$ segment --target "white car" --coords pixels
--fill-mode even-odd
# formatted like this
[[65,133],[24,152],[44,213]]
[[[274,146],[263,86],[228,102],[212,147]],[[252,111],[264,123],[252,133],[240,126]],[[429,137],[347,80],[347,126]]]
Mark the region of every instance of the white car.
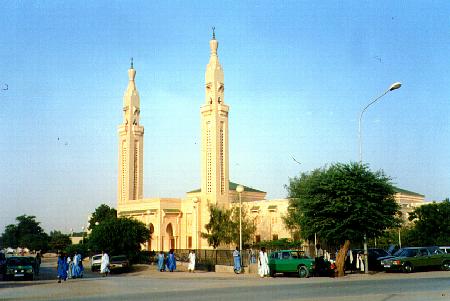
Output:
[[443,246],[438,248],[440,249],[445,253],[450,254],[450,246]]
[[99,271],[100,269],[101,264],[102,254],[96,254],[98,255],[93,255],[91,258],[91,271]]

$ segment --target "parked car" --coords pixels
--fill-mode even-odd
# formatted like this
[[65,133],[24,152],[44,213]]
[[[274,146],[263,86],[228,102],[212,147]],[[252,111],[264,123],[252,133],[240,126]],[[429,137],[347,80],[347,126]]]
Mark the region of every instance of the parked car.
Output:
[[120,272],[129,270],[130,265],[129,261],[125,255],[119,255],[115,256],[111,256],[110,259],[110,270],[111,272],[116,271],[120,271]]
[[300,278],[306,278],[310,276],[314,271],[315,265],[315,260],[305,255],[304,252],[295,250],[281,250],[279,251],[271,252],[269,258],[269,264],[270,274],[273,278],[277,273],[297,273]]
[[101,270],[100,269],[101,264],[102,254],[96,254],[91,257],[91,270],[92,272],[97,271]]
[[33,264],[30,257],[17,256],[13,256],[6,259],[6,269],[5,276],[6,280],[18,279],[22,278],[26,279],[33,280],[34,274]]
[[[380,248],[368,248],[368,262],[369,270],[376,271],[382,271],[383,267],[381,263],[381,260],[390,256],[391,256],[388,252]],[[348,271],[356,271],[356,259],[358,254],[364,254],[364,250],[362,249],[353,249],[351,251],[353,255],[353,261],[354,262],[350,263],[350,258],[348,255],[347,257],[345,265],[345,269]]]
[[449,271],[450,269],[450,255],[443,252],[437,247],[409,247],[407,248],[403,248],[397,251],[392,258],[382,259],[382,265],[387,272],[392,271],[401,271],[409,273],[421,269],[433,269],[440,268]]
[[445,253],[450,254],[450,246],[442,246],[438,248],[443,251]]

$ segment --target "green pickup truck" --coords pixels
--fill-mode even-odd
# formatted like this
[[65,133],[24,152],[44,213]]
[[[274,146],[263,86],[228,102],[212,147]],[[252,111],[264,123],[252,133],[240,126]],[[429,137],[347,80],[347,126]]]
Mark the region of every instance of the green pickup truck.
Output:
[[276,273],[297,273],[300,278],[307,278],[312,274],[314,270],[315,260],[305,255],[304,256],[304,252],[295,250],[281,250],[270,253],[269,260],[269,266],[270,274],[273,278]]
[[409,273],[421,269],[439,269],[450,271],[450,255],[443,252],[437,247],[410,247],[406,248],[399,249],[393,256],[382,258],[381,264],[387,272],[392,271],[401,271]]

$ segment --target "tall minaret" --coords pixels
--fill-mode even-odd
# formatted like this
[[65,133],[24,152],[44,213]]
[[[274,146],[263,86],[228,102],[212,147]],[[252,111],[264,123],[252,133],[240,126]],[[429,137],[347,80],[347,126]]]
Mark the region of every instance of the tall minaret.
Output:
[[119,139],[119,161],[118,198],[118,204],[123,205],[129,200],[134,200],[141,199],[143,194],[143,140],[144,128],[139,125],[140,107],[140,98],[135,83],[135,78],[136,72],[133,66],[133,59],[131,59],[131,65],[128,71],[129,82],[123,98],[123,123],[118,127]]
[[[205,78],[206,82],[205,104],[201,108],[201,190],[202,198],[208,203],[216,204],[224,207],[228,207],[229,183],[228,128],[228,116],[229,106],[224,103],[224,74],[217,55],[218,42],[215,38],[214,27],[213,29],[213,36],[209,43],[211,51],[209,63],[206,68]],[[203,206],[206,205],[202,200]]]

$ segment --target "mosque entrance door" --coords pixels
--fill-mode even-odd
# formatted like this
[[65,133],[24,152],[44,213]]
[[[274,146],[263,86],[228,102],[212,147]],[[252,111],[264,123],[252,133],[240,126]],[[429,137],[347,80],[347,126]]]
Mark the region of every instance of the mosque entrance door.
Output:
[[168,238],[167,243],[168,241],[168,249],[175,249],[175,240],[173,234],[173,228],[171,223],[170,222],[167,226],[166,231],[166,237]]

